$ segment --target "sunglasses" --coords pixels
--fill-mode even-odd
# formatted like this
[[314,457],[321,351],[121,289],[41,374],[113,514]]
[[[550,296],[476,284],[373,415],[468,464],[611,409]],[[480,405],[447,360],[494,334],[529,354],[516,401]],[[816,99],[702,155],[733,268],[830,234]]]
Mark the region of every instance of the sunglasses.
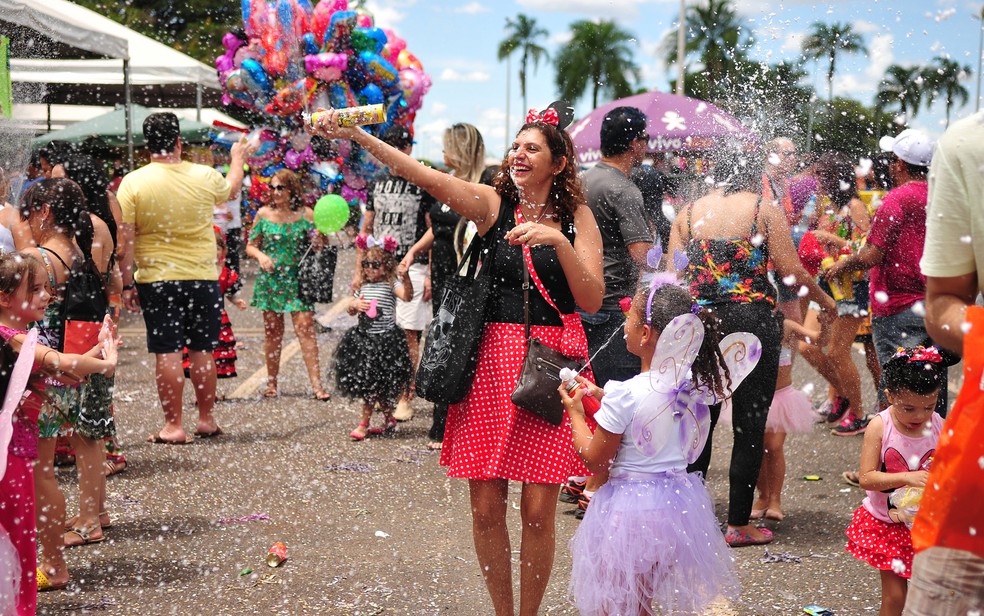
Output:
[[285,191],[289,190],[288,187],[281,185],[277,185],[279,186],[271,186],[270,188],[272,191],[279,192]]
[[380,268],[383,264],[379,261],[362,260],[361,264],[362,268],[366,269],[373,268]]

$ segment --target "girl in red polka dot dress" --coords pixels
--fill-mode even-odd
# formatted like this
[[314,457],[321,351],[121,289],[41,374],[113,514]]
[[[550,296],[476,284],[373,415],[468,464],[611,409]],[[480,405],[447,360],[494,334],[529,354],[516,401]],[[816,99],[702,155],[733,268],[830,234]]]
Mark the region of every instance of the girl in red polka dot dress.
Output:
[[509,480],[521,482],[520,614],[537,614],[550,577],[555,549],[555,521],[559,487],[569,476],[587,473],[573,449],[569,417],[557,427],[509,402],[525,356],[523,262],[531,263],[531,277],[536,283],[529,288],[531,336],[569,356],[587,357],[587,341],[575,308],[594,313],[600,308],[604,292],[600,232],[580,188],[572,141],[563,129],[574,113],[551,108],[541,113],[531,112],[515,139],[491,186],[470,183],[426,167],[359,128],[340,127],[335,109],[315,114],[311,132],[332,139],[349,139],[357,142],[396,174],[405,177],[476,225],[478,234],[497,247],[491,261],[494,290],[484,316],[485,326],[478,353],[478,366],[469,392],[460,404],[450,406],[441,457],[450,477],[468,478],[477,560],[497,615],[515,613],[510,540],[506,519]]
[[[938,349],[919,347],[911,350],[902,349],[882,368],[887,397],[891,405],[870,421],[864,437],[859,475],[861,487],[868,492],[862,506],[855,511],[852,522],[845,532],[848,538],[847,551],[881,571],[882,599],[879,616],[902,615],[913,558],[913,550],[910,529],[922,490],[926,485],[928,471],[943,425],[943,419],[934,412],[945,369]],[[898,499],[894,492],[905,499],[905,503],[897,508],[892,504]]]

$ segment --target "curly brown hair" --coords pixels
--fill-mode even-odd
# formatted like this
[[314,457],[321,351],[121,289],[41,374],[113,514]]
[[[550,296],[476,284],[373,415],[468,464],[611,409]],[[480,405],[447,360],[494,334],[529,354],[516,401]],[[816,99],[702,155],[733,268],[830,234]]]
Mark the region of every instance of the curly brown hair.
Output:
[[[304,207],[304,199],[300,181],[294,172],[288,169],[280,169],[274,173],[270,180],[271,184],[274,179],[280,180],[281,184],[287,187],[290,198],[290,207],[292,211],[296,211]],[[272,190],[271,192],[271,205],[272,203]]]
[[[562,157],[567,157],[564,169],[555,176],[548,197],[548,202],[559,214],[572,216],[578,208],[586,203],[577,168],[573,144],[567,132],[544,122],[525,123],[517,133],[517,136],[527,130],[536,130],[544,137],[551,155],[551,163],[555,162]],[[509,174],[509,156],[507,152],[493,181],[493,186],[502,199],[511,203],[519,203],[519,193]]]

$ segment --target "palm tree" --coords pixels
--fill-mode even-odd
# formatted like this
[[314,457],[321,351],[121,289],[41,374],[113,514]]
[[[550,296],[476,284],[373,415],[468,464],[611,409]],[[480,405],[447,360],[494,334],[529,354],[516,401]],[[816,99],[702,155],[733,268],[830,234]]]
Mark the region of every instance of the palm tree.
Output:
[[527,67],[531,60],[535,71],[541,60],[548,56],[547,50],[536,42],[549,34],[547,30],[538,26],[536,20],[523,14],[518,14],[515,20],[506,18],[506,27],[509,35],[499,43],[498,58],[501,62],[518,49],[521,53],[519,72],[519,82],[521,94],[523,101],[523,110],[527,110]]
[[972,74],[972,69],[967,65],[962,66],[956,61],[946,56],[938,56],[933,59],[935,65],[925,68],[923,74],[931,93],[929,104],[931,107],[942,95],[946,108],[946,124],[949,125],[950,112],[954,103],[959,98],[961,106],[969,101],[969,91],[960,83]]
[[[685,55],[696,54],[703,66],[705,77],[712,83],[724,78],[735,63],[744,58],[746,49],[751,46],[751,37],[747,34],[748,30],[731,5],[729,0],[707,0],[706,5],[691,5],[686,8],[686,30]],[[667,33],[662,44],[668,66],[677,63],[677,32]]]
[[836,65],[837,54],[841,52],[854,53],[866,53],[867,50],[860,35],[854,32],[851,24],[839,23],[831,25],[816,21],[812,26],[813,30],[804,40],[802,44],[802,49],[806,57],[818,60],[825,58],[829,61],[827,74],[828,88],[828,100],[832,102],[832,83]]
[[886,74],[879,84],[876,96],[876,108],[879,112],[883,112],[888,108],[897,105],[900,114],[907,124],[910,117],[914,118],[918,112],[924,96],[927,92],[923,88],[925,81],[923,74],[924,69],[918,66],[908,67],[897,65],[891,65],[886,70]]
[[641,73],[633,58],[633,50],[629,43],[635,44],[636,40],[631,34],[621,29],[612,21],[593,22],[581,20],[571,24],[572,37],[556,58],[556,82],[562,98],[573,103],[591,87],[592,107],[597,109],[599,92],[604,91],[615,99],[631,95],[633,89],[628,80],[640,81]]

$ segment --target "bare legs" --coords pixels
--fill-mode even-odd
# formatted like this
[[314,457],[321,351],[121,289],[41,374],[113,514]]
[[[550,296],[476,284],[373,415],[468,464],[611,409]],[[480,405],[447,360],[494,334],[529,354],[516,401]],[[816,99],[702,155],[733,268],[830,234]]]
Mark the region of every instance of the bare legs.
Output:
[[[291,312],[291,317],[294,330],[315,396],[320,398],[328,396],[321,385],[320,362],[312,312]],[[282,312],[264,311],[264,351],[268,380],[268,387],[263,394],[270,397],[276,396],[284,329],[284,320]]]
[[766,432],[764,438],[764,450],[763,461],[757,484],[758,497],[753,508],[753,517],[758,517],[758,513],[770,519],[782,520],[783,516],[781,508],[781,492],[783,485],[786,466],[783,448],[786,434],[782,432]]
[[284,328],[284,322],[282,313],[264,311],[263,316],[265,337],[263,344],[265,360],[268,378],[268,388],[264,392],[264,396],[273,397],[277,395],[277,383]]
[[63,552],[63,537],[65,518],[65,499],[58,487],[54,472],[54,464],[55,438],[41,438],[38,445],[39,455],[34,472],[36,496],[38,539],[41,549],[40,567],[53,585],[59,585],[67,582],[70,578]]
[[291,314],[293,326],[301,348],[301,352],[308,374],[309,379],[315,396],[319,398],[323,398],[328,396],[321,384],[321,379],[319,354],[314,326],[313,312],[295,312]]
[[902,616],[907,594],[907,580],[897,575],[892,571],[880,571],[882,587],[882,598],[879,616]]
[[[105,450],[102,440],[93,440],[74,433],[70,439],[76,453],[79,482],[79,516],[72,522],[72,527],[87,530],[91,539],[97,540],[103,536],[100,520],[100,515],[103,510],[105,498],[105,476],[103,469],[105,458]],[[64,539],[66,545],[82,544],[82,538],[74,533],[68,533]]]
[[[158,393],[164,413],[165,424],[159,433],[160,438],[171,441],[182,441],[188,438],[182,426],[182,395],[185,381],[181,352],[170,353],[156,354],[157,369],[156,378]],[[212,413],[215,399],[216,383],[216,376],[213,356],[211,351],[189,351],[190,373],[199,412],[199,417],[196,430],[203,433],[214,432],[218,427]]]
[[[830,384],[843,397],[849,401],[853,414],[858,417],[864,416],[860,376],[851,357],[852,345],[860,323],[860,318],[843,316],[837,318],[829,327],[821,329],[820,341],[828,340],[826,353],[821,346],[801,342],[800,351],[803,356]],[[807,320],[807,326],[813,328],[816,316],[812,314]]]
[[[512,587],[510,542],[506,521],[508,481],[496,479],[484,481],[474,480],[469,481],[473,519],[473,534],[477,557],[497,616],[511,616],[514,612]],[[551,484],[527,484],[523,485],[521,501],[522,534],[520,553],[520,616],[533,616],[537,613],[550,577],[555,551],[555,514],[559,486]]]

